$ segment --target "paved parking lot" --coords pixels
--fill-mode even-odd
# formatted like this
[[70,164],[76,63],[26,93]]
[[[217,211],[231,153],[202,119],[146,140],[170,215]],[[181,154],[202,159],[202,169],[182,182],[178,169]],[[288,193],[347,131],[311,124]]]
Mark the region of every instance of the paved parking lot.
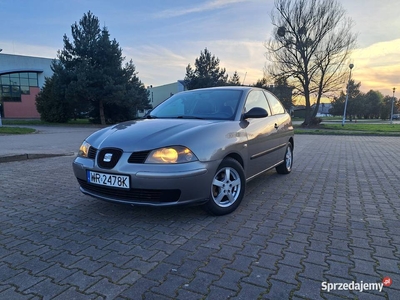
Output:
[[[295,161],[292,174],[285,176],[271,171],[248,184],[246,197],[237,211],[227,216],[211,217],[198,207],[156,209],[115,205],[91,198],[80,193],[71,168],[72,156],[0,163],[0,299],[247,299],[400,299],[399,251],[400,245],[400,182],[399,161],[400,137],[373,137],[315,136],[297,135],[295,142]],[[377,291],[384,279],[393,283]]]

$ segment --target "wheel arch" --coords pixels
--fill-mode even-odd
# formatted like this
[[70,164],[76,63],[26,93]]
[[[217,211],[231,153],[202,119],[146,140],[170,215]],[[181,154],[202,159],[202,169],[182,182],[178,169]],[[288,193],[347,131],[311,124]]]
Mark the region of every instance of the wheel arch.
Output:
[[233,159],[237,161],[242,167],[244,170],[245,168],[243,158],[237,153],[231,153],[227,155],[223,158],[225,159],[228,158],[228,157]]
[[292,137],[290,137],[289,142],[291,143],[292,147],[292,152],[294,149],[294,138]]

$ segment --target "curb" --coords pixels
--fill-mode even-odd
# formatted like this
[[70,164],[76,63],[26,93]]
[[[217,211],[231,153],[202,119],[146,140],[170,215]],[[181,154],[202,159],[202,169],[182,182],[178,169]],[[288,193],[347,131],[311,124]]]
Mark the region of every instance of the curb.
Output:
[[28,154],[22,154],[10,155],[0,156],[0,163],[3,163],[17,161],[21,161],[31,159],[35,159],[46,158],[62,156],[72,156],[76,154],[73,152],[68,152],[68,153],[48,154],[39,154],[41,153],[35,154],[36,153]]

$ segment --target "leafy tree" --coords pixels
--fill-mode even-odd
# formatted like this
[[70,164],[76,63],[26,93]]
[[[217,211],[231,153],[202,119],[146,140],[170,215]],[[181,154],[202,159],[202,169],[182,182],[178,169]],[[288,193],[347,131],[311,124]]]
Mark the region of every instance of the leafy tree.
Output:
[[287,110],[289,110],[292,106],[293,105],[292,100],[292,93],[293,87],[289,86],[286,78],[282,77],[283,78],[277,78],[277,79],[272,87],[266,88],[268,89],[277,96],[277,97],[282,103]]
[[254,87],[258,87],[261,88],[266,87],[268,82],[266,77],[261,78],[263,79],[258,79],[256,83],[253,84]]
[[350,119],[350,122],[356,116],[360,117],[364,114],[363,101],[362,102],[363,95],[360,91],[361,82],[360,82],[356,84],[354,80],[349,80],[348,85],[348,90],[347,90],[349,94],[348,99],[348,103],[346,112]]
[[293,104],[292,97],[292,93],[293,87],[289,86],[286,78],[277,78],[274,83],[273,85],[268,85],[268,80],[265,76],[261,79],[257,80],[257,81],[253,86],[261,88],[263,88],[272,92],[282,103],[287,110],[290,110]]
[[383,120],[390,119],[391,115],[391,109],[392,97],[390,96],[385,96],[382,100],[380,108],[380,118]]
[[367,119],[379,118],[380,108],[381,104],[383,100],[383,95],[378,91],[371,90],[364,95],[365,109],[364,114],[364,118]]
[[200,88],[211,87],[226,85],[228,76],[225,69],[219,67],[220,60],[213,55],[211,53],[206,47],[205,50],[201,52],[200,57],[195,59],[195,69],[192,68],[190,64],[186,67],[185,84],[188,90]]
[[53,76],[45,79],[45,83],[42,89],[36,97],[36,104],[37,110],[41,116],[41,120],[48,122],[63,123],[67,122],[70,118],[72,111],[72,106],[70,102],[66,101],[63,94],[63,90],[58,89],[59,84],[57,76]]
[[[349,94],[347,110],[347,115],[350,117],[350,121],[355,115],[359,118],[371,119],[373,118],[378,119],[376,118],[386,119],[390,118],[392,96],[384,96],[378,91],[371,90],[365,94],[360,91],[361,83],[355,84],[354,80],[350,80],[349,85]],[[346,96],[344,92],[342,91],[339,97],[335,97],[332,102],[332,106],[330,113],[334,115],[343,115],[344,109],[344,105]]]
[[[364,100],[363,102],[364,97],[360,90],[361,82],[356,84],[354,80],[350,80],[348,83],[348,100],[346,112],[346,116],[350,116],[349,117],[351,121],[357,115],[360,119],[364,112]],[[334,115],[343,115],[344,111],[344,107],[346,98],[346,94],[342,90],[339,97],[334,97],[333,101],[331,102],[332,106],[330,113]]]
[[[274,34],[266,44],[267,58],[270,62],[268,71],[272,78],[287,78],[294,89],[295,94],[304,97],[306,106],[306,114],[303,125],[307,126],[311,124],[317,113],[322,96],[326,96],[330,93],[338,91],[344,83],[347,69],[345,63],[349,60],[350,50],[355,46],[356,36],[351,33],[351,20],[345,17],[345,11],[337,0],[275,0],[275,8],[272,14],[272,23],[274,27]],[[314,110],[311,107],[311,96],[316,98]]]
[[343,115],[344,109],[345,98],[345,94],[342,92],[341,92],[339,97],[333,97],[333,99],[331,102],[331,107],[329,113],[335,116],[338,116]]
[[382,99],[380,108],[381,108],[380,112],[381,114],[380,116],[383,120],[392,118],[391,117],[392,109],[393,106],[393,114],[398,114],[399,110],[398,109],[399,106],[398,99],[397,99],[393,96],[386,96]]
[[229,79],[227,83],[229,85],[236,86],[240,86],[241,84],[240,82],[240,78],[237,72],[238,71],[235,71],[233,76],[230,78]]
[[79,22],[71,25],[72,41],[64,34],[64,48],[58,52],[58,60],[53,63],[53,75],[61,80],[53,82],[58,88],[64,91],[63,100],[73,107],[75,112],[85,110],[90,111],[90,115],[94,121],[103,124],[107,122],[113,123],[134,118],[137,110],[150,107],[147,91],[138,78],[132,60],[123,65],[122,51],[115,39],[111,41],[109,33],[106,27],[100,28],[99,20],[89,11]]

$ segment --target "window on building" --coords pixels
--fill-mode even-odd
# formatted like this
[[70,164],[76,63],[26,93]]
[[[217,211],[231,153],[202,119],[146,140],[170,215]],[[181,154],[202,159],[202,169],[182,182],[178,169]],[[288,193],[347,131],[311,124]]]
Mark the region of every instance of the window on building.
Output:
[[21,94],[29,94],[29,87],[38,87],[38,73],[34,72],[19,72],[17,73],[12,73],[0,75],[0,95],[2,101],[21,101]]

